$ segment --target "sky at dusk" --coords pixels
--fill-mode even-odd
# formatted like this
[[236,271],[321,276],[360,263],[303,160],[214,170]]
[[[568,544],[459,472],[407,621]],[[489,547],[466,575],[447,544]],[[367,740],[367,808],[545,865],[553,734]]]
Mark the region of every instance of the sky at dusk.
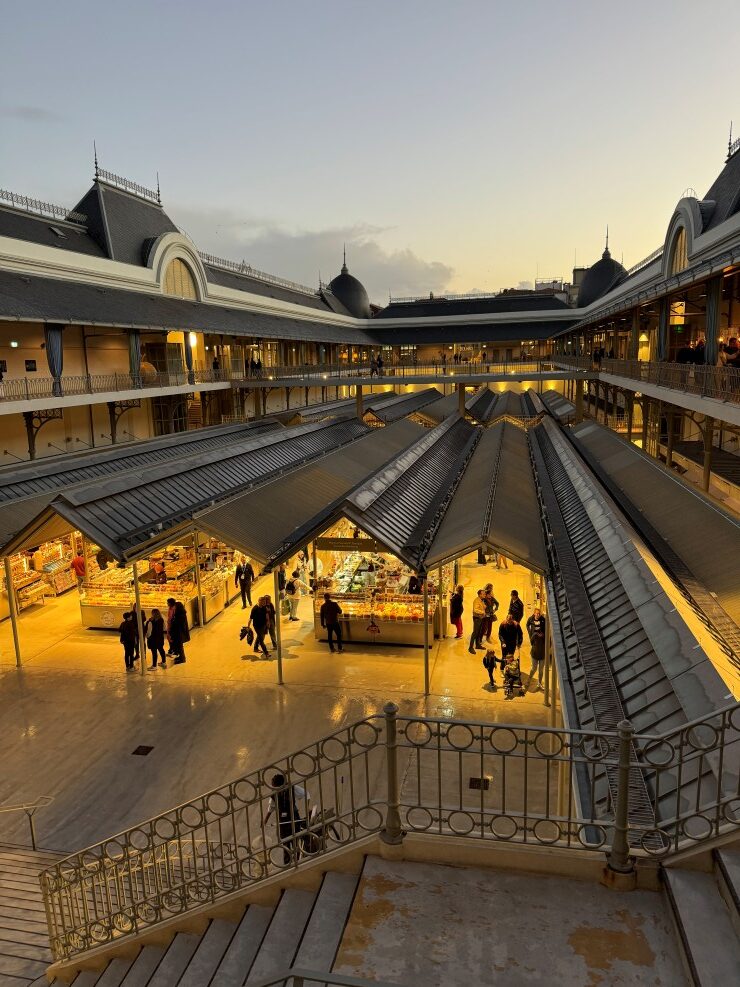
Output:
[[414,293],[500,289],[548,276],[569,277],[574,262],[590,264],[600,257],[607,222],[613,254],[629,267],[662,243],[674,206],[688,186],[704,194],[723,165],[731,118],[740,137],[740,89],[737,83],[740,5],[736,0],[647,0],[619,3],[456,0],[326,0],[105,2],[5,0],[2,5],[3,57],[0,63],[0,187],[72,207],[90,185],[95,139],[101,166],[152,187],[159,172],[165,210],[203,249],[314,286],[338,273],[344,241],[351,272],[364,281],[374,302]]

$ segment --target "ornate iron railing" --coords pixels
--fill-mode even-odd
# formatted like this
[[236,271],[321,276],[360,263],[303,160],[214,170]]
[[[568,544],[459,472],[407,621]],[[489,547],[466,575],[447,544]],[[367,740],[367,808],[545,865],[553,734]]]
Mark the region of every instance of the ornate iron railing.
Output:
[[14,193],[0,188],[0,198],[15,207],[45,217],[78,224],[83,224],[87,223],[87,217],[81,213],[37,199]]
[[[389,703],[382,715],[370,716],[243,777],[69,857],[40,875],[54,958],[64,961],[101,945],[138,934],[172,918],[246,890],[373,835],[400,845],[407,833],[579,849],[607,854],[614,870],[629,870],[631,857],[662,856],[703,843],[740,826],[739,754],[740,703],[659,736],[637,736],[628,722],[612,733],[403,716]],[[630,790],[640,774],[650,795],[650,813],[630,816]],[[277,801],[284,814],[276,827],[274,807]],[[294,786],[302,786],[309,795],[308,803]],[[617,778],[615,799],[608,778]]]
[[0,381],[0,402],[19,401],[90,394],[190,386],[201,384],[229,382],[234,379],[241,379],[242,374],[235,374],[228,370],[184,370],[159,373],[145,373],[135,374],[120,372],[109,374],[64,375],[58,378],[30,375],[20,378],[6,378]]
[[627,272],[628,277],[633,275],[653,263],[657,259],[662,256],[664,248],[661,246],[654,250],[648,255],[630,268]]
[[95,177],[112,186],[131,193],[154,204],[161,205],[161,198],[159,188],[155,191],[116,174],[96,166]]
[[244,261],[239,262],[225,259],[199,250],[199,255],[204,264],[254,278],[258,280],[305,294],[316,296],[319,292],[314,288],[256,269]]
[[685,392],[726,402],[740,403],[740,369],[727,366],[713,366],[652,361],[624,360],[605,358],[594,364],[589,357],[555,356],[554,360],[556,364],[592,370],[658,386],[662,386]]

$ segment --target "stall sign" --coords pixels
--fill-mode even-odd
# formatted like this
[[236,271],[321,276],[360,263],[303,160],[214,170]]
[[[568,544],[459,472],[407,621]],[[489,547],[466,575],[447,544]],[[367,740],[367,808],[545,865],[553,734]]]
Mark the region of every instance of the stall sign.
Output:
[[380,635],[381,631],[379,625],[372,618],[370,624],[367,626],[366,631],[374,635]]
[[331,538],[327,537],[316,539],[316,546],[317,550],[331,551],[350,552],[358,551],[363,552],[376,552],[382,550],[378,544],[374,539],[364,538]]

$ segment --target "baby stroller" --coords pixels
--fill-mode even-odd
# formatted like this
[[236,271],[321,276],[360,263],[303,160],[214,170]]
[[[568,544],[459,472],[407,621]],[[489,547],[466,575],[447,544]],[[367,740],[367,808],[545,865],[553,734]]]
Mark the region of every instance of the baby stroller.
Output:
[[520,697],[525,695],[521,676],[519,659],[517,655],[502,656],[501,663],[503,678],[504,695],[505,699],[513,699],[515,689],[517,690]]

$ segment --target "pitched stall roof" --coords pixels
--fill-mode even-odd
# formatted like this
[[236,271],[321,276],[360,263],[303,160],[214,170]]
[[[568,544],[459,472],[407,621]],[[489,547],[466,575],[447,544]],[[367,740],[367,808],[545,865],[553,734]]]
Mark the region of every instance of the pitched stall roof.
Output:
[[164,542],[190,524],[195,513],[242,489],[246,489],[351,442],[368,431],[357,418],[344,421],[302,425],[289,430],[249,438],[228,448],[228,456],[222,448],[180,461],[132,471],[90,486],[68,490],[53,501],[40,516],[10,543],[7,550],[12,553],[19,544],[34,544],[56,537],[72,528],[80,530],[119,560],[131,559],[142,553],[142,547]]
[[432,387],[421,391],[400,395],[383,403],[380,408],[372,408],[363,416],[379,424],[389,424],[413,413],[439,399],[442,395],[437,388]]
[[[0,320],[53,321],[77,325],[91,325],[173,331],[202,331],[234,335],[258,336],[269,339],[308,340],[323,342],[347,342],[348,328],[311,320],[256,313],[218,303],[213,303],[177,298],[156,292],[149,293],[28,275],[9,271],[0,271]],[[352,343],[374,345],[375,338],[361,329],[351,327]]]
[[415,414],[422,423],[430,425],[436,425],[457,411],[458,407],[458,399],[457,394],[453,394],[441,397],[424,406],[420,411]]
[[[318,403],[292,409],[293,417],[298,417],[303,421],[313,421],[332,416],[337,416],[347,413],[355,414],[356,398],[350,398]],[[373,409],[378,407],[398,396],[396,390],[390,390],[377,395],[369,395],[366,399],[363,395],[363,409]]]
[[376,470],[381,468],[414,442],[422,432],[422,427],[405,418],[382,429],[372,429],[352,443],[296,470],[288,478],[269,482],[197,515],[198,527],[247,553],[264,567],[273,560],[291,554],[311,536],[315,536],[329,524],[334,515],[341,512],[340,505],[349,492]]
[[499,396],[486,385],[482,385],[465,403],[466,411],[472,419],[481,423],[485,423],[495,417],[497,411],[495,411]]
[[68,454],[64,458],[50,457],[0,468],[0,551],[22,529],[32,521],[62,491],[72,487],[86,485],[98,479],[119,475],[132,470],[193,456],[210,450],[223,449],[244,439],[247,433],[251,437],[281,428],[275,420],[266,419],[261,421],[205,428],[195,433],[191,432]]
[[680,479],[677,475],[610,430],[591,422],[585,422],[569,430],[573,440],[595,469],[602,471],[658,533],[685,565],[716,599],[726,613],[737,621],[740,607],[740,521]]
[[545,390],[539,397],[542,402],[549,413],[560,422],[564,422],[572,419],[575,415],[575,405],[558,392],[554,390]]
[[433,429],[387,467],[373,476],[347,498],[343,512],[366,532],[374,537],[415,570],[421,567],[432,538],[481,435],[480,431],[456,414]]

